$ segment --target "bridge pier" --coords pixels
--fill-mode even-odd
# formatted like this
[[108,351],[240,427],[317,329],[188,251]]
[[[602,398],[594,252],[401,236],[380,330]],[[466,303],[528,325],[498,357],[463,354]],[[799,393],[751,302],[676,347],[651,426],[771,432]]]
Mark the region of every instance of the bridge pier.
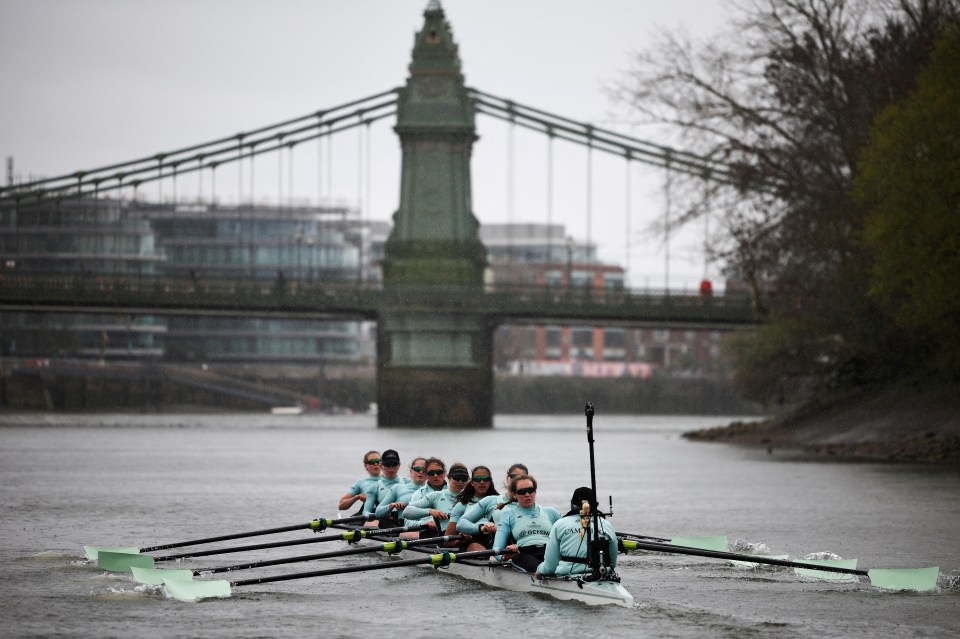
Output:
[[402,160],[400,204],[394,216],[394,228],[384,247],[383,280],[385,293],[401,296],[423,309],[403,312],[381,312],[378,325],[378,422],[380,426],[487,427],[493,424],[492,328],[485,317],[470,310],[441,312],[426,298],[447,288],[474,289],[482,296],[487,255],[478,233],[479,224],[471,209],[470,157],[476,136],[473,105],[466,91],[456,45],[439,3],[431,2],[424,14],[425,24],[416,37],[406,86],[400,91],[396,131],[401,140]]
[[381,318],[378,330],[378,422],[379,426],[442,427],[490,427],[493,421],[492,329],[481,316],[448,316],[424,314],[390,314]]

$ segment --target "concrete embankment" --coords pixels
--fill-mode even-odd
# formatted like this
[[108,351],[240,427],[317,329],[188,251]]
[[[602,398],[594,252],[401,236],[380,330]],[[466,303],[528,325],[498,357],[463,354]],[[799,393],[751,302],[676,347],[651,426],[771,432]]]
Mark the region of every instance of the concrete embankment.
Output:
[[807,408],[801,413],[764,421],[739,423],[683,434],[689,440],[717,442],[765,448],[770,454],[823,460],[913,462],[960,466],[960,384],[921,389],[899,387],[868,394],[864,393],[836,399],[828,405]]

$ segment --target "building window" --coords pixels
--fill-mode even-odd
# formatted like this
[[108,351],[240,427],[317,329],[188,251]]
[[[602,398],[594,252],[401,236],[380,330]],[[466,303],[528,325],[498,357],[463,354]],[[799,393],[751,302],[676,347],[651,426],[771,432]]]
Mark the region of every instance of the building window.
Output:
[[626,359],[626,335],[624,329],[606,329],[603,334],[604,344],[603,359],[611,361],[622,361]]
[[571,328],[571,349],[570,358],[593,359],[593,329],[587,327]]

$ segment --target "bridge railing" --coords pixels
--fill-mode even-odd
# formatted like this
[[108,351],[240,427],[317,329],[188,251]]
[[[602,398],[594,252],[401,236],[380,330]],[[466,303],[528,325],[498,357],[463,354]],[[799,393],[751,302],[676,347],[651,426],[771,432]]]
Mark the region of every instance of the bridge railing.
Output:
[[696,294],[579,287],[547,287],[503,284],[483,287],[427,286],[383,287],[377,283],[350,281],[309,281],[305,280],[136,276],[20,275],[0,274],[0,309],[30,311],[232,315],[241,316],[339,317],[375,320],[385,310],[419,313],[483,314],[495,323],[520,322],[617,322],[633,324],[679,323],[711,326],[756,324],[757,320],[748,297],[736,295],[704,296]]

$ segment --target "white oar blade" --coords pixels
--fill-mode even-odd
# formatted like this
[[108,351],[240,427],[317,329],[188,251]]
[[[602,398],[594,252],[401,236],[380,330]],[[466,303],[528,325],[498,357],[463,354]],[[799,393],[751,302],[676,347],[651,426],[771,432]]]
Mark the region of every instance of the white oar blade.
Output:
[[165,578],[181,580],[192,580],[193,576],[193,571],[186,569],[162,569],[147,567],[131,566],[131,571],[135,580],[140,583],[154,585],[162,585]]
[[[800,568],[794,568],[795,574],[799,575],[823,580],[848,581],[856,578],[856,575],[852,575],[848,573],[842,573],[823,570]],[[803,560],[802,563],[822,566],[827,567],[835,567],[849,569],[856,569],[858,559],[840,559],[838,560]]]
[[926,567],[928,568],[886,569],[872,569],[867,572],[871,583],[875,587],[892,590],[908,590],[924,592],[936,590],[939,573],[939,567]]
[[164,578],[163,583],[168,593],[173,597],[181,601],[194,602],[201,599],[219,597],[229,597],[231,593],[230,583],[225,580],[218,580],[198,581],[179,579],[170,579]]
[[119,572],[129,572],[132,566],[137,566],[145,568],[151,568],[154,564],[153,558],[147,555],[101,551],[99,551],[97,561],[98,567],[108,571]]
[[84,550],[86,558],[91,561],[97,561],[99,552],[108,552],[123,553],[136,554],[140,553],[139,548],[133,547],[101,546],[93,546],[85,545]]
[[722,535],[716,536],[686,537],[675,537],[670,540],[671,545],[708,550],[722,552],[727,551],[728,541],[727,536]]

